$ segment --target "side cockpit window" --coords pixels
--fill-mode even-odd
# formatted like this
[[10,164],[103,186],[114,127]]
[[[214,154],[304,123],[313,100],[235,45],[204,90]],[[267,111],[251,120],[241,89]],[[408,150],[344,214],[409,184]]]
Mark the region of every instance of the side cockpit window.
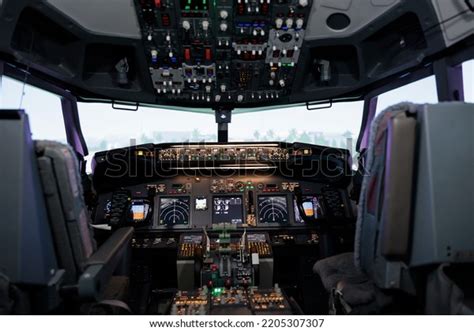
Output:
[[33,138],[36,140],[52,140],[67,143],[66,135],[63,117],[60,97],[56,95],[16,80],[4,76],[2,82],[0,92],[0,111],[3,109],[24,109],[28,115]]
[[431,104],[438,103],[437,89],[435,76],[429,76],[429,77],[422,79],[396,89],[389,91],[378,96],[377,107],[377,114],[391,106],[404,102],[408,102],[420,104],[429,103]]
[[[436,80],[435,76],[429,76],[429,77],[416,81],[412,83],[379,95],[377,103],[377,114],[390,106],[403,102],[409,102],[421,104],[426,103],[435,104],[433,103],[438,103]],[[474,60],[464,62],[462,65],[463,71],[464,97],[465,102],[474,102]]]

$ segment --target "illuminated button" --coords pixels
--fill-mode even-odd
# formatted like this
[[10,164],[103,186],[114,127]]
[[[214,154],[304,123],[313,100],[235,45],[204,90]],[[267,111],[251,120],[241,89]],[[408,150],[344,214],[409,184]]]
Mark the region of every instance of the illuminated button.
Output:
[[186,61],[190,61],[191,59],[191,52],[189,48],[185,48],[184,53],[185,62]]
[[158,51],[156,50],[152,50],[151,53],[152,63],[156,63],[158,60]]
[[210,48],[206,48],[205,51],[205,58],[208,62],[209,61],[212,59],[211,49]]

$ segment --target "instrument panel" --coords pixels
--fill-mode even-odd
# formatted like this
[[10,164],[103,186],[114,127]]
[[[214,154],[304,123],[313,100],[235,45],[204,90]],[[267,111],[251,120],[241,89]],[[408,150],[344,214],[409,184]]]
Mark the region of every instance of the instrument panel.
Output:
[[[137,185],[121,189],[120,194],[126,198],[119,203],[130,206],[123,208],[130,211],[122,222],[131,223],[139,229],[160,230],[176,230],[199,229],[219,224],[231,224],[237,227],[260,228],[276,228],[312,226],[324,219],[351,217],[347,193],[344,189],[335,189],[326,184],[321,184],[310,181],[289,181],[277,176],[260,177],[256,176],[241,176],[229,178],[201,177],[180,175],[174,178],[154,183]],[[102,194],[99,198],[99,207],[96,214],[96,223],[103,223],[110,218],[110,210],[117,210],[116,192]],[[302,193],[303,208],[307,217],[302,219],[296,200],[296,190]],[[312,221],[308,225],[308,216]]]
[[97,153],[94,158],[95,164],[93,179],[99,200],[95,215],[95,223],[108,223],[114,226],[132,224],[138,229],[158,231],[176,230],[180,231],[207,228],[223,224],[239,228],[263,228],[274,229],[292,227],[311,227],[326,221],[349,219],[353,217],[347,189],[351,176],[349,151],[304,144],[270,143],[240,143],[236,144],[179,144],[144,145]]

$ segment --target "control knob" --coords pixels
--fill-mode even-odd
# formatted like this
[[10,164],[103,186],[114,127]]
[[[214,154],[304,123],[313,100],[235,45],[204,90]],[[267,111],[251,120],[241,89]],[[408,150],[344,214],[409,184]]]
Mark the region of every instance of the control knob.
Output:
[[205,20],[202,22],[202,27],[204,31],[207,31],[209,27],[209,21]]
[[275,21],[276,28],[279,29],[282,27],[283,21],[281,18],[277,18]]
[[228,27],[227,23],[223,22],[220,24],[220,30],[223,32],[227,31]]
[[225,10],[221,10],[220,13],[220,18],[225,20],[228,16],[228,12]]
[[187,31],[190,30],[191,26],[190,22],[186,20],[185,19],[182,23],[182,25],[183,29]]
[[304,7],[308,6],[309,2],[308,0],[299,0],[299,3],[298,1],[299,6]]
[[304,23],[303,19],[300,18],[296,20],[296,27],[297,29],[301,29],[302,28]]

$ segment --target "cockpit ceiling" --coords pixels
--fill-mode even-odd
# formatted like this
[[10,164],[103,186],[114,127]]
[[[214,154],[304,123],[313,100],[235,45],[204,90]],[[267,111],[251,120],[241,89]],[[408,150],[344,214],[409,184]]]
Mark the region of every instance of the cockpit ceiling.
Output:
[[406,1],[400,0],[207,0],[117,0],[113,1],[67,0],[0,0],[0,58],[69,90],[84,100],[104,100],[168,106],[216,109],[267,107],[341,98],[359,98],[371,90],[413,70],[427,66],[446,48],[472,47],[474,15],[464,0],[447,1],[441,0]]

